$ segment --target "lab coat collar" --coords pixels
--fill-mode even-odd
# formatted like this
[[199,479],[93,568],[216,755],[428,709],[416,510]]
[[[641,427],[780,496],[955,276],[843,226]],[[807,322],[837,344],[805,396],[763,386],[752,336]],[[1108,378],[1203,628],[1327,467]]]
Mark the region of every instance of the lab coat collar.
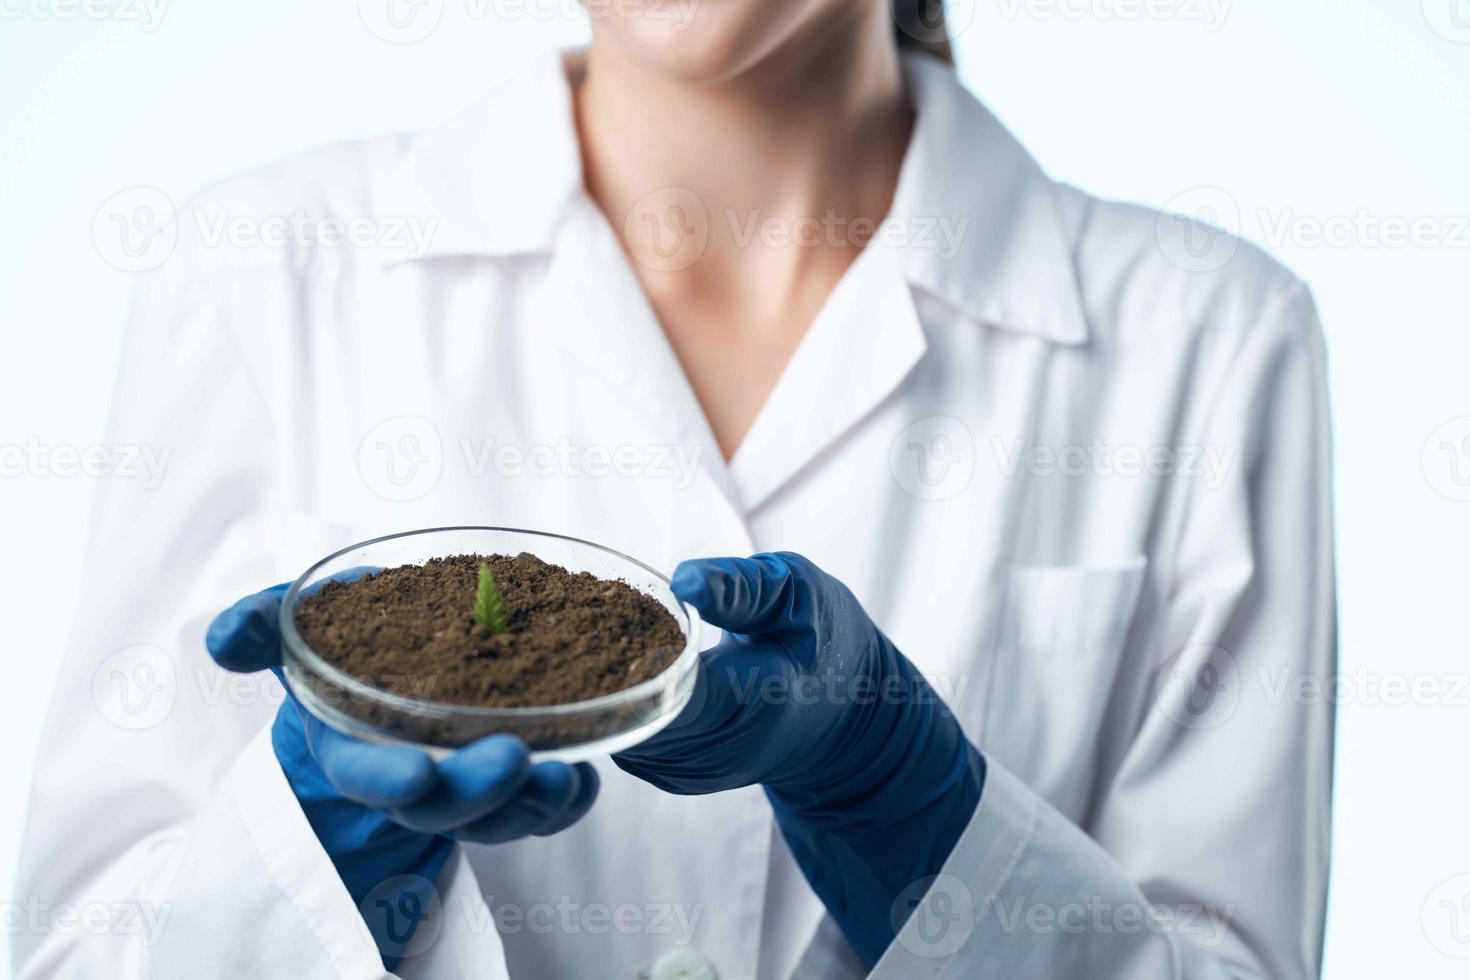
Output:
[[387,151],[375,167],[375,205],[381,214],[433,220],[435,229],[426,246],[414,255],[382,253],[386,263],[454,256],[506,256],[551,251],[568,204],[583,185],[568,77],[571,54],[551,52],[537,56],[527,69],[512,76],[469,109]]
[[[1016,139],[966,90],[950,68],[923,54],[905,56],[906,77],[916,109],[916,122],[886,226],[907,282],[980,322],[1066,344],[1081,344],[1088,334],[1070,247],[1051,181]],[[389,261],[457,255],[501,256],[552,251],[570,202],[584,191],[568,76],[580,59],[575,52],[545,54],[469,110],[447,124],[412,139],[378,166],[378,206],[383,213],[435,217],[437,227],[426,249],[416,256],[388,255]]]
[[837,285],[807,331],[728,465],[747,513],[754,512],[900,387],[929,349],[903,270],[902,253],[878,241],[865,248]]
[[927,351],[927,342],[903,268],[903,251],[880,239],[863,249],[822,306],[728,464],[722,461],[706,417],[610,225],[591,200],[582,195],[572,202],[547,269],[538,320],[558,324],[553,336],[566,352],[607,381],[627,405],[644,416],[649,439],[670,445],[706,447],[701,475],[708,477],[737,515],[749,516],[899,387]]
[[960,82],[951,68],[926,55],[913,54],[905,58],[905,71],[917,118],[889,218],[905,235],[905,272],[910,283],[979,321],[1001,328],[1038,335],[1056,343],[1081,344],[1089,336],[1072,255],[1052,181],[1003,125]]

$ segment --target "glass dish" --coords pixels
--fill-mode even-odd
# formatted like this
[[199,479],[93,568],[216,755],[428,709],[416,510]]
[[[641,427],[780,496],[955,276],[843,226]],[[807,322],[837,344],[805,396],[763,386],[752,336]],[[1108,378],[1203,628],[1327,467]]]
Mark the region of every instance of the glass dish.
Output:
[[[408,743],[438,757],[489,734],[508,733],[523,739],[537,760],[580,761],[632,747],[666,726],[686,705],[692,693],[700,647],[700,620],[697,613],[675,597],[665,576],[630,557],[591,542],[554,534],[502,527],[464,526],[416,530],[356,543],[317,562],[292,584],[282,604],[280,618],[285,678],[305,709],[336,730],[368,741]],[[305,643],[295,625],[295,612],[303,596],[321,582],[364,568],[382,569],[460,554],[516,554],[524,551],[572,571],[621,580],[658,601],[673,615],[685,637],[684,649],[663,673],[624,690],[584,701],[541,707],[482,707],[425,700],[383,690],[328,663]]]

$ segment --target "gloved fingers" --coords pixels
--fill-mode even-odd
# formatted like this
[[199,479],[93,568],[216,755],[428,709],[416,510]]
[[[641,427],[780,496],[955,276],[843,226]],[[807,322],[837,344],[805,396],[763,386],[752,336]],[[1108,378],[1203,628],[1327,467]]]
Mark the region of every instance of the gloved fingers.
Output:
[[569,825],[590,806],[590,798],[585,801],[584,784],[590,776],[594,797],[596,776],[587,766],[572,766],[558,762],[537,764],[517,795],[494,813],[471,821],[449,834],[456,839],[484,843],[500,843],[534,835],[545,836]]
[[683,561],[675,570],[670,586],[677,596],[697,609],[704,620],[725,630],[745,634],[756,634],[791,627],[796,608],[798,577],[792,565],[780,555],[759,554],[746,559],[729,557]]
[[548,836],[561,832],[577,822],[590,811],[599,793],[600,787],[600,777],[595,769],[589,763],[578,763],[573,767],[579,779],[576,792],[571,799],[555,817],[531,832],[537,836]]
[[792,724],[783,707],[808,694],[792,682],[800,673],[791,654],[778,637],[727,640],[703,653],[690,703],[671,724],[647,740],[612,757],[619,768],[665,791],[683,794],[703,794],[749,784],[753,765],[780,752],[783,735],[775,726]]
[[665,729],[629,751],[636,755],[645,747],[657,747],[660,751],[682,738],[704,738],[711,733],[728,732],[739,716],[765,705],[778,703],[780,698],[790,693],[790,679],[795,671],[797,660],[788,647],[777,638],[742,637],[728,638],[702,654],[696,671],[695,688],[687,705]]
[[304,711],[296,700],[288,695],[278,709],[271,731],[272,744],[283,771],[290,777],[308,769],[319,770],[320,766],[313,753],[305,733]]
[[220,667],[235,672],[252,672],[279,665],[281,661],[281,643],[278,622],[280,604],[290,584],[280,584],[242,599],[214,618],[207,631],[205,641],[209,653]]
[[777,733],[772,730],[772,720],[780,714],[763,709],[770,692],[757,674],[743,674],[741,684],[727,683],[724,677],[703,672],[698,683],[704,688],[702,702],[695,702],[670,725],[647,740],[613,756],[614,763],[624,771],[664,791],[682,795],[711,793],[749,784],[751,771],[759,768],[760,761],[776,749]]
[[613,761],[620,769],[662,791],[676,795],[703,795],[704,789],[691,787],[689,783],[694,777],[685,768],[677,764],[667,767],[669,771],[655,759],[649,757],[621,754],[614,756]]
[[492,813],[513,799],[532,775],[528,749],[519,739],[509,735],[492,735],[463,748],[438,763],[438,780],[432,791],[411,805],[391,809],[389,815],[397,822],[410,829],[428,833],[443,833]]
[[727,791],[754,784],[748,773],[731,765],[724,765],[726,771],[716,772],[711,769],[674,766],[667,768],[623,758],[615,758],[614,762],[622,770],[663,792],[681,796],[698,796]]
[[368,743],[338,732],[298,707],[307,742],[328,780],[343,796],[373,808],[387,810],[411,805],[422,799],[436,787],[440,777],[432,760],[423,752],[404,745]]
[[[281,644],[279,617],[281,602],[292,583],[282,583],[241,599],[217,616],[208,627],[205,640],[207,650],[221,668],[235,672],[252,672],[281,665]],[[371,566],[358,566],[335,574],[329,579],[314,584],[304,591],[309,595],[328,581],[350,582],[380,570]]]

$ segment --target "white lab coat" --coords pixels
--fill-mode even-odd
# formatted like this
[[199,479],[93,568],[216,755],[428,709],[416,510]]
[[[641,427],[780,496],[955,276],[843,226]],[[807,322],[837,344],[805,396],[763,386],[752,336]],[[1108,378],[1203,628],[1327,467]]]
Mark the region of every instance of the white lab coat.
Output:
[[[795,549],[849,583],[876,621],[944,693],[991,764],[982,802],[935,884],[917,883],[902,901],[922,901],[872,977],[1305,978],[1318,972],[1328,863],[1332,712],[1327,700],[1296,697],[1300,680],[1330,676],[1335,654],[1329,443],[1322,339],[1307,289],[1252,248],[1054,183],[944,68],[918,58],[906,64],[919,119],[892,211],[898,232],[867,247],[821,311],[732,461],[724,462],[611,227],[582,190],[563,61],[548,57],[450,125],[409,138],[372,140],[306,154],[216,188],[180,211],[175,254],[141,282],[111,439],[170,452],[161,483],[116,480],[101,491],[86,596],[61,673],[38,767],[19,894],[42,909],[15,938],[20,976],[374,977],[384,974],[371,938],[280,775],[267,732],[280,692],[270,677],[234,678],[214,668],[201,642],[209,618],[240,595],[292,577],[327,551],[377,533],[462,522],[537,527],[601,541],[668,571],[683,557]],[[441,906],[398,971],[405,977],[847,979],[864,971],[789,857],[759,788],[694,799],[664,795],[602,760],[602,798],[581,824],[552,838],[459,849],[439,884]],[[214,240],[219,222],[299,214],[363,219],[354,242]]]

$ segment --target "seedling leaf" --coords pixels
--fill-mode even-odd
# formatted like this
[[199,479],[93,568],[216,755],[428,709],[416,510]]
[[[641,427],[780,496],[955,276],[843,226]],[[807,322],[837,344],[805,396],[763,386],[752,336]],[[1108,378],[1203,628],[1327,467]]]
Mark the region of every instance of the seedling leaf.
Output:
[[489,565],[481,563],[473,619],[493,634],[506,633],[509,627],[508,614]]

